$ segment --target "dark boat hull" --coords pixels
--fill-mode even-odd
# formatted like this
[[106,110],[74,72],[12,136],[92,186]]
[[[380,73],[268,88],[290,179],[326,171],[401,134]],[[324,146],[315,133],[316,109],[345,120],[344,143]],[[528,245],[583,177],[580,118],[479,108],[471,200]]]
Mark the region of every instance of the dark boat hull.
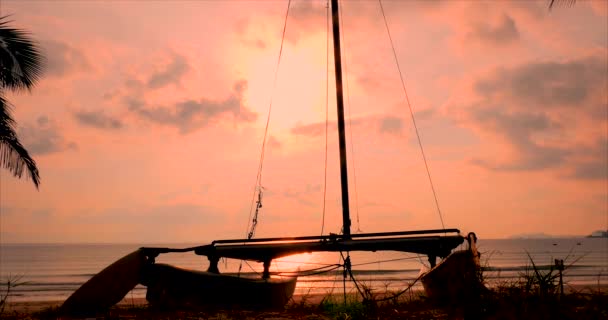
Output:
[[476,249],[475,243],[476,239],[474,234],[470,234],[468,239],[469,243],[469,249],[463,250],[455,251],[421,277],[421,281],[423,285],[426,295],[433,300],[442,304],[461,304],[473,300],[478,297],[485,288],[480,275],[480,270],[479,255]]
[[60,313],[79,316],[91,316],[100,312],[104,312],[124,298],[124,296],[138,284],[142,271],[145,267],[146,262],[146,258],[142,250],[138,250],[118,260],[91,278],[73,293],[63,304],[60,309]]
[[284,306],[291,298],[295,289],[297,278],[286,278],[256,279],[248,278],[191,270],[187,270],[164,264],[151,264],[146,267],[142,283],[147,286],[146,298],[151,305],[163,307],[194,307],[211,305],[225,307],[231,306],[269,308],[279,308]]

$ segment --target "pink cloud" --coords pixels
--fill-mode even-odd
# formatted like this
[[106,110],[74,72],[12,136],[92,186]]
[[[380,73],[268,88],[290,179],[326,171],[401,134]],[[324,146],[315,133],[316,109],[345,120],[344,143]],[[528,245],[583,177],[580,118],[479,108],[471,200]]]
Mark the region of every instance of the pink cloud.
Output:
[[38,117],[37,122],[24,125],[23,124],[19,130],[18,135],[23,142],[26,148],[35,156],[39,156],[66,151],[73,151],[78,150],[78,146],[74,141],[69,141],[65,138],[61,128],[55,121],[44,115]]
[[[459,95],[448,106],[448,112],[460,119],[464,125],[473,128],[489,141],[500,141],[511,149],[511,155],[507,158],[476,159],[475,163],[494,170],[539,170],[556,168],[564,175],[586,179],[606,179],[607,173],[600,164],[607,161],[605,153],[592,151],[606,142],[606,118],[599,116],[606,108],[605,89],[608,85],[605,75],[607,62],[601,57],[589,57],[563,62],[530,62],[516,67],[497,69],[472,81],[468,87],[469,91]],[[598,130],[578,130],[590,125]]]
[[[352,125],[352,129],[367,134],[378,134],[401,135],[404,133],[405,121],[402,117],[388,114],[384,115],[374,115],[362,117],[358,117],[351,120],[346,120],[345,124],[348,128]],[[313,137],[317,137],[324,136],[326,127],[326,122],[316,122],[318,123],[306,124],[301,124],[297,125],[291,129],[291,134]],[[333,132],[337,130],[337,121],[330,121],[327,125],[328,132]]]

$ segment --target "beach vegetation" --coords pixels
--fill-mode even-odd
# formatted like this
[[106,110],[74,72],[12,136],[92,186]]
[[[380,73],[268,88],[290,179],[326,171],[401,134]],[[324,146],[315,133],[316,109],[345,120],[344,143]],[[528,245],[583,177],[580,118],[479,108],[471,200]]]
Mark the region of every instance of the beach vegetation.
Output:
[[17,287],[25,284],[28,282],[22,281],[24,275],[11,275],[9,274],[3,282],[1,286],[5,287],[0,294],[0,318],[5,310],[5,308],[8,303],[9,298],[11,295],[11,291]]

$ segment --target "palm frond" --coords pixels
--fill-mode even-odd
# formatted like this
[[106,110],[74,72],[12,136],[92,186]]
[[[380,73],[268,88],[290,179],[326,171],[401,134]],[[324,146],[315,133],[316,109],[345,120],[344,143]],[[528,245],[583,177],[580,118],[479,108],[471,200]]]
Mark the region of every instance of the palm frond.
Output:
[[549,10],[551,10],[554,6],[561,5],[571,6],[575,4],[576,0],[551,0],[549,6]]
[[0,94],[0,166],[6,168],[16,177],[20,178],[25,174],[30,178],[38,190],[40,182],[39,172],[35,162],[28,152],[18,139],[15,129],[15,122],[10,113],[10,105]]
[[8,16],[0,17],[0,86],[12,89],[31,89],[35,82],[40,78],[43,68],[43,57],[40,50],[34,40],[30,38],[28,33],[22,30],[10,27],[9,24],[12,21],[7,20]]

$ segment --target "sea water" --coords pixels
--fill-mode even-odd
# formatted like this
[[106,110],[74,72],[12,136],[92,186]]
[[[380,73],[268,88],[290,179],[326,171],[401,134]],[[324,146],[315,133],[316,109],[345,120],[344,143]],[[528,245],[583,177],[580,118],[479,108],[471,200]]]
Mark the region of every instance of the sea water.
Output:
[[[151,246],[181,248],[194,246],[199,244],[184,243],[180,244],[0,244],[0,296],[5,295],[7,279],[17,280],[18,285],[10,288],[10,301],[53,301],[64,300],[89,278],[113,262],[142,246]],[[490,285],[516,280],[526,273],[532,271],[532,263],[542,272],[548,272],[556,259],[563,259],[565,264],[564,281],[567,285],[595,286],[608,284],[608,238],[565,238],[561,239],[480,239],[478,243],[485,280]],[[382,252],[351,252],[350,257],[354,276],[360,285],[378,292],[405,288],[414,283],[414,289],[420,286],[415,281],[429,266],[426,256],[399,252],[386,251]],[[299,275],[295,294],[322,294],[341,293],[345,286],[348,293],[355,290],[353,281],[344,281],[343,269],[337,267],[343,263],[343,257],[338,253],[313,253],[293,255],[273,261],[270,271],[276,276],[288,276]],[[163,254],[156,261],[190,269],[206,271],[208,264],[207,259],[191,252]],[[261,263],[227,259],[219,262],[220,272],[250,277],[259,277],[262,270]],[[138,285],[126,298],[145,298],[145,287]]]

